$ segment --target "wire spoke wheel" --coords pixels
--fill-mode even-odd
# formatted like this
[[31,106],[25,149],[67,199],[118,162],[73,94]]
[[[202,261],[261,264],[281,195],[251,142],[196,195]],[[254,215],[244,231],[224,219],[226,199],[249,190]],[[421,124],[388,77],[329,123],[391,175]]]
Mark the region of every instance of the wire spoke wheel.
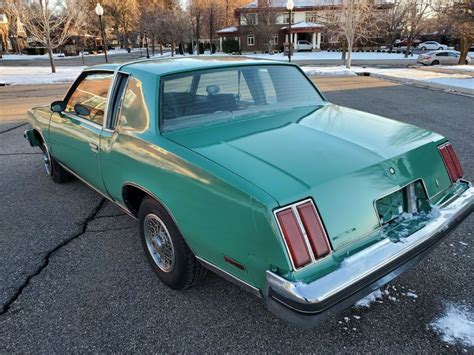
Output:
[[144,219],[143,224],[143,228],[145,236],[146,245],[151,256],[156,265],[164,272],[170,272],[173,270],[175,263],[175,253],[173,244],[168,230],[164,223],[157,215],[150,213]]

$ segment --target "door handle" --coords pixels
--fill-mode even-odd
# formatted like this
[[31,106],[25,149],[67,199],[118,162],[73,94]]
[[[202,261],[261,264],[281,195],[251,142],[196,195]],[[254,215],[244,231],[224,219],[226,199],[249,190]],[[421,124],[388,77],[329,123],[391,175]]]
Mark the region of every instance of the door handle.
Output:
[[93,142],[89,142],[89,146],[93,152],[98,152],[99,147],[98,144],[97,144]]

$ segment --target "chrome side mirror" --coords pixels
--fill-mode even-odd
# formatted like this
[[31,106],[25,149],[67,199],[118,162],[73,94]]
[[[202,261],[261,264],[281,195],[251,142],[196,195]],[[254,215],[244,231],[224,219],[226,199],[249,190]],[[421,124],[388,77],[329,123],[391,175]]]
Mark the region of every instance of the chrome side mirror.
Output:
[[63,101],[55,101],[51,104],[50,108],[52,112],[56,112],[58,113],[64,111],[66,107],[66,103]]

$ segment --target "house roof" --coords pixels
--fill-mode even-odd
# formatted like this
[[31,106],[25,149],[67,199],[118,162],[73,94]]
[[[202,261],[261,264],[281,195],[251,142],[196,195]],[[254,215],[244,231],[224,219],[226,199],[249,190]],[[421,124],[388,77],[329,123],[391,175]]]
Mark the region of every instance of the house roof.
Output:
[[[293,30],[304,29],[308,29],[321,28],[325,26],[319,23],[309,22],[303,21],[294,24],[293,23],[291,27]],[[288,28],[287,26],[286,26],[281,28],[284,30]]]
[[217,31],[218,34],[233,33],[238,32],[238,28],[234,26],[232,27],[230,27],[222,29]]
[[[311,7],[323,6],[340,5],[340,0],[294,0],[294,8],[298,8]],[[280,8],[286,8],[287,0],[272,0],[268,2],[271,7]],[[245,8],[258,8],[258,0],[256,0],[242,7]]]

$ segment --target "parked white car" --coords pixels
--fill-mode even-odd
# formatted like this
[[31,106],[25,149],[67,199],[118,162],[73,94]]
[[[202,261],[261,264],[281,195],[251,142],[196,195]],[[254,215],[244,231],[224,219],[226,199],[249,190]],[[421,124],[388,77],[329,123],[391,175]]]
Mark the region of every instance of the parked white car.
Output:
[[[452,50],[440,50],[436,51],[429,52],[425,54],[420,54],[417,59],[417,63],[425,65],[448,65],[452,64],[454,65],[459,63],[460,52]],[[466,59],[466,64],[470,64],[471,58],[468,56]]]
[[428,42],[423,42],[418,45],[418,49],[419,48],[422,50],[447,50],[449,46],[441,44],[435,41],[426,41]]
[[306,40],[298,40],[296,47],[296,51],[311,51],[313,48],[312,43]]

